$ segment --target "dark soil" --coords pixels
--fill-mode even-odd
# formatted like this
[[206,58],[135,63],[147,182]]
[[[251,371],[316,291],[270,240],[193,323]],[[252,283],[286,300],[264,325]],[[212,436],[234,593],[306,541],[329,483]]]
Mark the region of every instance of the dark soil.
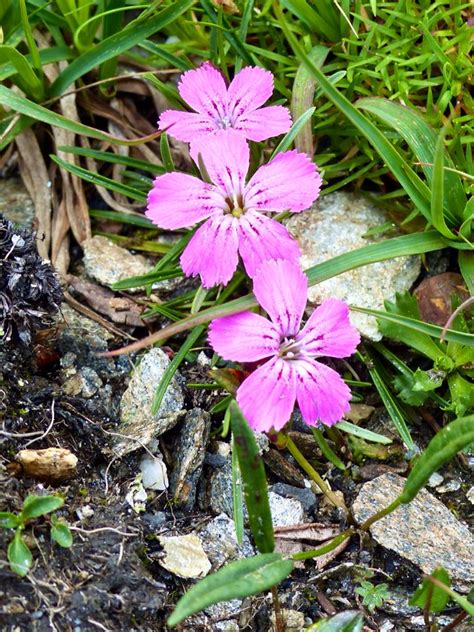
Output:
[[[48,362],[44,363],[44,349],[11,344],[0,350],[1,373],[0,378],[0,511],[19,511],[26,494],[61,494],[66,502],[58,513],[74,530],[74,545],[68,550],[49,541],[49,517],[32,521],[25,534],[33,553],[33,568],[25,579],[10,572],[5,553],[13,532],[6,529],[0,530],[0,629],[5,632],[58,630],[62,632],[115,631],[157,631],[166,629],[165,622],[178,598],[189,584],[164,570],[159,563],[161,551],[156,537],[157,523],[161,533],[186,534],[212,517],[199,500],[189,512],[177,512],[166,493],[150,493],[145,513],[136,514],[124,499],[137,472],[141,450],[114,461],[109,445],[118,421],[118,404],[131,368],[130,359],[122,357],[115,360],[100,360],[84,338],[76,338],[74,333],[60,327],[50,333]],[[315,571],[314,563],[310,561],[279,586],[282,607],[301,611],[313,621],[321,616],[350,608],[361,609],[366,615],[366,630],[380,630],[383,622],[392,622],[396,631],[424,629],[410,623],[416,610],[407,607],[407,596],[413,593],[420,580],[419,570],[373,543],[369,536],[353,538],[347,548],[322,571]],[[77,475],[74,479],[54,485],[26,478],[12,468],[15,454],[29,444],[31,448],[61,447],[71,450],[79,459]],[[405,465],[403,452],[400,448],[388,462],[360,457],[350,476],[333,470],[329,476],[333,488],[342,490],[348,502],[353,500],[362,481],[390,468],[403,472]],[[64,374],[59,361],[74,350],[77,362],[94,366],[104,385],[95,396],[87,398],[66,396],[63,391]],[[245,601],[240,614],[239,630],[269,630],[270,600],[265,596]],[[372,583],[388,582],[392,598],[374,613],[367,611],[354,591],[360,580],[372,574]],[[182,630],[227,630],[210,617],[199,617],[182,626]],[[341,522],[340,516],[321,502],[311,519],[328,523]],[[209,391],[187,391],[188,406],[209,407]],[[181,368],[187,383],[207,377],[197,365]],[[172,461],[174,429],[165,435],[162,447],[166,458]],[[214,466],[211,459],[204,468],[199,489],[204,489]],[[48,435],[39,438],[21,434],[46,430],[51,425]],[[283,480],[275,466],[269,476],[272,483]],[[429,439],[426,429],[419,428],[421,446]],[[315,456],[319,471],[327,467],[324,458]],[[461,518],[468,511],[468,507],[458,507]],[[453,461],[452,468],[461,467]]]

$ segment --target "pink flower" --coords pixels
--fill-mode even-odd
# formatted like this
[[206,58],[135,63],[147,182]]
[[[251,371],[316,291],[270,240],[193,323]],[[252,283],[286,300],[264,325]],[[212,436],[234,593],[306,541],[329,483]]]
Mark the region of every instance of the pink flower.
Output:
[[250,426],[259,431],[280,430],[289,420],[296,401],[304,421],[309,425],[316,425],[319,421],[329,426],[338,422],[349,408],[350,390],[336,371],[315,360],[321,356],[342,358],[353,354],[360,340],[359,334],[349,321],[347,304],[337,299],[327,299],[314,311],[302,329],[300,327],[307,299],[307,278],[296,262],[277,260],[263,263],[254,278],[254,293],[259,303],[268,314],[271,320],[252,312],[244,312],[214,320],[210,325],[209,340],[214,350],[225,359],[240,362],[266,361],[242,382],[237,391],[237,401]]
[[167,110],[160,116],[159,129],[164,130],[180,141],[191,142],[200,134],[213,132],[217,130],[233,128],[239,131],[244,137],[253,141],[261,141],[286,132],[291,126],[291,119],[288,109],[282,106],[260,107],[271,97],[273,90],[273,73],[258,67],[246,67],[237,74],[227,88],[222,74],[208,62],[198,68],[184,73],[178,86],[180,95],[192,108],[195,112],[186,112],[174,110]]
[[321,179],[313,162],[304,154],[294,151],[282,152],[267,164],[259,168],[246,184],[246,177],[249,167],[250,152],[246,141],[237,131],[227,130],[203,137],[192,146],[192,155],[201,157],[211,183],[204,182],[193,176],[176,172],[168,173],[157,177],[148,197],[147,216],[159,227],[172,230],[190,226],[203,220],[207,220],[195,233],[181,256],[181,264],[186,276],[200,275],[204,287],[228,283],[235,272],[240,254],[248,275],[252,277],[263,261],[270,259],[297,259],[300,255],[299,245],[283,225],[268,217],[267,213],[287,210],[298,212],[307,209],[319,195]]

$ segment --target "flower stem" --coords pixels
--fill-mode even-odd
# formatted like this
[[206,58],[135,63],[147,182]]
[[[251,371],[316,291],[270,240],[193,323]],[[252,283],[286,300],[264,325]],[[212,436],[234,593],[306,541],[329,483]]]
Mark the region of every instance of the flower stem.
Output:
[[307,460],[300,451],[292,439],[283,433],[279,432],[277,436],[277,443],[287,448],[297,462],[333,505],[342,509],[347,513],[348,511],[343,499],[337,497],[318,473]]
[[400,498],[397,498],[396,500],[386,507],[372,516],[368,519],[360,526],[360,530],[367,531],[370,527],[374,523],[392,512],[401,504]]

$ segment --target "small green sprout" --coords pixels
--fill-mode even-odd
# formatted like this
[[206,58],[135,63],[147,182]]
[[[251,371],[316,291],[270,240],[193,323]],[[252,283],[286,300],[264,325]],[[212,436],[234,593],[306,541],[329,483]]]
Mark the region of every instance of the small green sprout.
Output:
[[[7,555],[11,570],[23,578],[31,567],[33,558],[30,550],[23,537],[23,532],[27,524],[31,520],[55,511],[64,505],[64,500],[57,496],[44,496],[28,495],[24,500],[21,512],[17,514],[9,512],[0,512],[0,527],[14,530],[14,536],[8,546]],[[51,539],[61,546],[67,548],[72,545],[72,533],[66,523],[52,516],[50,533]]]
[[356,588],[355,592],[362,597],[362,604],[371,612],[382,605],[384,601],[388,599],[390,595],[390,591],[388,589],[388,584],[383,583],[375,585],[368,581],[365,580],[361,582],[360,586]]

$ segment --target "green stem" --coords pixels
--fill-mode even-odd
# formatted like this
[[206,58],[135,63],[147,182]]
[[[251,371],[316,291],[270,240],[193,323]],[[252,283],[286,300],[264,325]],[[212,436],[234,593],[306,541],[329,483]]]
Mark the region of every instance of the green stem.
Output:
[[291,559],[295,560],[295,561],[308,559],[321,556],[326,554],[333,550],[352,535],[354,534],[354,530],[350,528],[338,536],[337,536],[327,544],[317,548],[308,551],[297,553],[291,556]]
[[312,427],[311,429],[315,440],[322,453],[326,458],[328,460],[339,469],[343,471],[346,469],[344,464],[334,452],[329,445],[326,440],[322,432],[317,428]]
[[289,436],[279,432],[277,436],[278,443],[288,448],[289,451],[301,467],[315,483],[332,504],[342,509],[348,514],[348,511],[344,501],[337,497],[318,473],[306,459]]
[[370,527],[374,523],[392,512],[400,506],[401,502],[400,498],[398,498],[388,506],[378,512],[368,519],[360,526],[360,530],[367,531]]

